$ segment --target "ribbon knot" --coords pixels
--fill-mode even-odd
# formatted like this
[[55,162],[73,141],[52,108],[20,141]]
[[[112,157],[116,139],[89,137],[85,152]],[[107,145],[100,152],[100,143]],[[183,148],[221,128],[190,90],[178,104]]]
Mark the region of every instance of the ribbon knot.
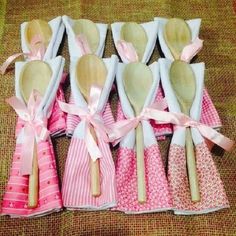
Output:
[[90,95],[89,99],[88,108],[82,108],[77,106],[73,104],[69,104],[59,101],[58,102],[61,109],[65,112],[70,114],[79,116],[81,120],[85,122],[84,140],[89,154],[92,160],[94,161],[97,159],[102,157],[102,154],[95,140],[90,131],[91,126],[93,127],[97,137],[102,139],[106,142],[109,142],[109,139],[107,135],[108,131],[103,122],[101,116],[97,111],[98,107],[98,103],[101,95],[102,90],[100,87],[96,86],[92,86],[90,91]]
[[47,127],[47,118],[42,118],[37,115],[38,109],[42,98],[39,93],[34,90],[33,91],[26,106],[21,100],[16,97],[11,97],[5,101],[15,110],[18,115],[24,122],[24,127],[22,127],[23,131],[23,138],[22,136],[23,143],[21,153],[21,164],[20,171],[22,175],[30,175],[32,171],[32,167],[34,151],[34,147],[37,141],[44,141],[49,137],[49,132],[46,127]]
[[138,123],[142,120],[151,120],[149,119],[155,120],[157,124],[166,124],[170,123],[176,126],[196,128],[203,137],[218,145],[224,149],[230,151],[234,145],[234,141],[231,140],[218,132],[212,128],[193,119],[182,113],[178,113],[168,112],[162,110],[163,106],[155,104],[148,107],[144,108],[140,115],[134,118],[131,118],[117,122],[110,127],[109,134],[110,141],[115,145],[120,142],[121,139],[129,132],[137,127]]

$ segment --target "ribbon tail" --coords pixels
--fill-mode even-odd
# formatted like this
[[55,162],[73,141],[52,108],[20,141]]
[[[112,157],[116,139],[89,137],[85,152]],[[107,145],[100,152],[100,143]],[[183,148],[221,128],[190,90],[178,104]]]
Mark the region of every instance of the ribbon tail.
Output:
[[17,53],[7,58],[5,62],[0,66],[0,72],[3,76],[5,74],[6,70],[12,62],[18,58],[19,57],[25,54],[23,53]]
[[202,40],[197,37],[192,43],[184,47],[180,57],[181,60],[186,62],[189,63],[194,56],[202,49],[203,45],[203,40]]
[[132,43],[127,42],[123,40],[119,40],[116,45],[117,50],[119,54],[120,55],[125,58],[130,62],[137,62],[138,60],[138,56],[136,51],[133,45],[132,44]]
[[81,34],[77,36],[76,39],[77,44],[79,47],[81,51],[81,53],[82,55],[91,54],[92,52],[87,39],[83,34]]
[[30,175],[32,172],[32,167],[34,154],[35,140],[34,131],[31,126],[26,125],[24,129],[24,138],[23,136],[24,141],[22,146],[21,157],[21,164],[20,171],[21,175]]
[[197,128],[202,135],[204,137],[223,148],[223,149],[227,151],[231,151],[234,146],[234,142],[235,141],[231,140],[218,132],[210,127],[203,125],[200,124]]

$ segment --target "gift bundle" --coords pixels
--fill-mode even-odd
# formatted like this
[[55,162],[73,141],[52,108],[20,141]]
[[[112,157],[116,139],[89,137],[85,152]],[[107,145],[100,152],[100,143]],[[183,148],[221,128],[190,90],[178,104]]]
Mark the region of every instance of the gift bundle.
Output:
[[[72,19],[66,15],[47,22],[43,20],[34,20],[21,24],[21,42],[22,52],[10,56],[0,67],[2,74],[7,73],[7,68],[18,56],[24,56],[25,61],[15,63],[15,96],[6,100],[18,115],[15,134],[16,142],[9,178],[3,198],[0,214],[15,217],[31,217],[45,215],[65,208],[69,210],[101,210],[108,209],[134,214],[172,210],[176,214],[190,215],[206,213],[229,207],[229,203],[218,171],[211,154],[211,149],[213,142],[229,152],[235,143],[217,131],[221,126],[220,118],[204,85],[205,63],[192,63],[196,55],[203,48],[203,40],[199,39],[201,19],[186,20],[175,18],[167,19],[157,17],[152,21],[139,24],[135,22],[116,22],[111,25],[113,40],[121,62],[115,54],[108,58],[103,58],[108,25],[103,23],[95,23],[86,19]],[[63,178],[59,187],[54,149],[51,140],[65,134],[70,140]],[[63,71],[65,60],[62,56],[56,56],[65,30],[68,38],[71,91],[69,101],[65,102],[63,84],[68,74]],[[167,137],[171,138],[168,154],[168,167],[166,171],[158,144]],[[148,63],[158,40],[164,57],[151,64]],[[118,93],[117,109],[114,118],[109,101],[111,89]],[[112,157],[112,147],[118,145],[115,162]]]

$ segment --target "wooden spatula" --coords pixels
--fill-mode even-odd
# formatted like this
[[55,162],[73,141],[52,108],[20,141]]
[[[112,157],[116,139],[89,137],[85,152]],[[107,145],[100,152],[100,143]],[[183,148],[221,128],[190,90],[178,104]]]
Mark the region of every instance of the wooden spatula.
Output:
[[[45,62],[41,61],[29,61],[23,68],[20,75],[20,87],[21,93],[24,99],[25,103],[27,103],[31,94],[33,90],[37,90],[42,96],[45,94],[46,90],[51,79],[52,73],[51,67]],[[37,152],[37,148],[35,144],[34,148],[34,152],[33,163],[32,173],[29,177],[28,203],[28,208],[33,208],[37,207],[38,203],[38,167]]]
[[[84,97],[87,101],[88,102],[90,91],[92,85],[97,85],[101,87],[104,87],[107,75],[107,70],[105,65],[102,59],[101,59],[95,55],[89,54],[82,56],[79,60],[77,66],[77,84],[80,90]],[[91,174],[91,188],[92,194],[95,198],[101,194],[100,185],[100,177],[99,162],[97,159],[95,162],[90,159]],[[93,128],[90,128],[90,131],[95,140],[97,140],[96,134]]]
[[134,47],[137,53],[139,61],[141,61],[143,57],[146,47],[148,40],[148,38],[146,32],[142,26],[141,25],[134,22],[128,22],[124,24],[123,25],[120,32],[120,37],[121,39],[131,43]]
[[[170,70],[170,80],[171,84],[179,103],[182,112],[188,116],[190,115],[190,110],[195,97],[196,91],[196,81],[194,73],[190,65],[182,61],[177,60],[172,63]],[[190,128],[186,128],[186,149],[187,165],[189,182],[191,194],[192,202],[196,202],[200,201],[200,195],[197,175],[196,164],[194,149]]]
[[[138,116],[142,110],[147,96],[149,92],[153,82],[152,72],[147,65],[140,63],[129,63],[125,68],[123,75],[123,81],[125,90],[128,98],[135,112],[135,115]],[[136,129],[136,150],[137,166],[138,200],[141,204],[146,202],[146,189],[145,178],[144,149],[143,132],[141,122]]]

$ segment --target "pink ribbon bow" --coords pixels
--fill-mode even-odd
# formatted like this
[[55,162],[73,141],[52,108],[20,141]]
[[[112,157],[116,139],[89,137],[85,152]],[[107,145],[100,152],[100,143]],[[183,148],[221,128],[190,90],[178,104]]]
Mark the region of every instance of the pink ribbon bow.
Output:
[[178,126],[187,127],[192,127],[198,129],[201,135],[226,150],[230,151],[234,145],[234,141],[233,141],[226,137],[221,134],[212,128],[193,119],[187,116],[182,113],[175,113],[163,111],[160,110],[155,107],[150,106],[145,108],[144,108],[140,115],[136,117],[127,119],[127,120],[120,121],[116,123],[110,127],[109,136],[111,142],[115,142],[116,145],[121,139],[123,137],[131,130],[136,128],[140,121],[152,119],[156,121],[157,123],[162,124],[170,123]]
[[36,140],[40,140],[44,141],[49,137],[49,132],[46,127],[47,125],[47,120],[37,116],[37,110],[39,106],[41,101],[41,97],[39,93],[33,90],[28,102],[27,106],[19,99],[15,96],[8,99],[6,101],[16,112],[21,119],[25,122],[23,129],[23,144],[21,154],[21,165],[20,170],[22,175],[30,175],[32,171],[33,156],[34,152],[34,147]]
[[[18,53],[14,54],[7,58],[5,62],[0,66],[0,72],[2,75],[5,74],[6,70],[11,63],[17,58],[20,56],[25,55],[30,60],[43,60],[43,59],[46,49],[42,41],[42,39],[40,35],[35,35],[30,43],[30,47],[31,51],[28,53]],[[38,47],[35,45],[40,44],[40,46]]]
[[184,47],[180,57],[180,61],[181,60],[186,62],[189,63],[194,56],[202,49],[203,45],[203,40],[202,40],[197,37],[193,42],[188,45],[187,45]]
[[124,40],[119,40],[116,45],[117,50],[120,56],[124,58],[129,62],[138,62],[138,56],[136,51],[132,43],[128,42],[127,42]]
[[90,54],[92,53],[92,51],[87,40],[86,36],[84,34],[81,34],[77,35],[75,39],[77,44],[79,47],[81,51],[82,56],[83,55]]
[[97,113],[97,109],[99,100],[102,90],[101,88],[96,86],[92,86],[90,92],[90,96],[89,100],[88,107],[87,109],[76,106],[76,105],[64,103],[65,102],[58,101],[60,107],[64,112],[75,115],[79,116],[82,121],[85,121],[86,124],[84,140],[89,154],[92,160],[96,162],[96,159],[103,157],[100,150],[90,131],[90,127],[92,126],[93,127],[98,138],[102,138],[105,142],[109,142],[108,136],[107,135],[108,131],[102,121],[101,116]]

